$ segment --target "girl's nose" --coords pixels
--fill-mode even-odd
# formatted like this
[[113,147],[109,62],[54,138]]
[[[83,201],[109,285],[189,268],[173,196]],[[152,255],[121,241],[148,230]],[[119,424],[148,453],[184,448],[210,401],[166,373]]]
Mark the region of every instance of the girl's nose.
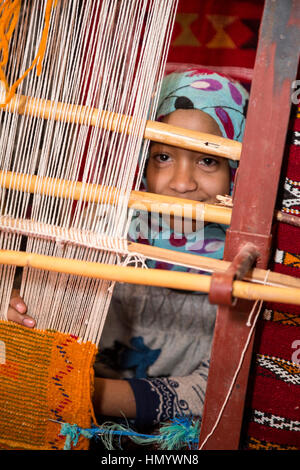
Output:
[[172,174],[169,185],[172,190],[178,193],[183,194],[187,192],[191,192],[196,190],[197,189],[197,185],[196,181],[194,177],[194,174],[191,168],[180,168]]

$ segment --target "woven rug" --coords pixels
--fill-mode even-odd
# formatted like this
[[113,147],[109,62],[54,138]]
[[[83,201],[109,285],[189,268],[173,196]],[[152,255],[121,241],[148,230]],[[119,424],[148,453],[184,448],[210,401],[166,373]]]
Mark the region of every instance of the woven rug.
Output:
[[[60,435],[61,426],[58,422],[74,423],[83,427],[90,427],[92,415],[91,397],[93,382],[92,367],[96,350],[95,346],[90,343],[80,343],[76,337],[52,331],[32,330],[9,322],[0,321],[0,447],[1,449],[61,450],[65,447],[65,436]],[[88,449],[89,443],[87,439],[80,437],[76,449]]]
[[[253,358],[254,362],[250,377],[249,388],[249,394],[246,409],[242,446],[247,449],[270,450],[300,450],[300,307],[295,305],[266,303],[262,320],[258,324]],[[300,108],[295,108],[291,119],[283,170],[281,190],[279,195],[282,211],[300,217]],[[274,238],[275,249],[272,270],[300,278],[300,229],[283,223],[279,223]]]
[[258,37],[258,32],[264,4],[264,0],[229,0],[225,1],[215,0],[179,0],[178,8],[168,58],[168,62],[190,63],[217,66],[224,66],[248,68],[253,68],[254,64]]

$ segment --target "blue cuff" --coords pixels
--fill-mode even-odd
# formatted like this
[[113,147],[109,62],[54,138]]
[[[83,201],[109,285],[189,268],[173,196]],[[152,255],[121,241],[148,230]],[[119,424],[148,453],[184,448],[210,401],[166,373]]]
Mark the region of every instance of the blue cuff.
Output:
[[135,425],[137,429],[148,429],[154,426],[159,423],[158,416],[158,411],[160,403],[160,399],[159,396],[151,386],[151,382],[146,379],[138,379],[135,378],[131,379],[127,379],[134,393],[135,398],[136,402],[136,416]]

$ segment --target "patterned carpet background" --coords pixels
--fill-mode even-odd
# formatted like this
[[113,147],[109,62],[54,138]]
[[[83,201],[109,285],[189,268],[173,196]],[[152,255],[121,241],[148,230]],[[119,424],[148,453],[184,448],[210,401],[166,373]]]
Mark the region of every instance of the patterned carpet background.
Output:
[[[252,371],[250,377],[249,394],[245,417],[244,446],[250,449],[291,449],[300,450],[300,306],[274,303],[267,303],[261,320],[258,326],[254,351]],[[279,206],[283,212],[291,213],[300,217],[300,109],[295,106],[292,111],[281,181]],[[271,269],[277,272],[294,276],[300,278],[300,229],[283,223],[277,223],[276,232],[274,239],[274,253]]]
[[264,4],[264,0],[229,0],[225,1],[215,0],[179,0],[179,4],[168,58],[168,62],[192,63],[216,66],[254,68],[255,54],[257,45],[258,31]]

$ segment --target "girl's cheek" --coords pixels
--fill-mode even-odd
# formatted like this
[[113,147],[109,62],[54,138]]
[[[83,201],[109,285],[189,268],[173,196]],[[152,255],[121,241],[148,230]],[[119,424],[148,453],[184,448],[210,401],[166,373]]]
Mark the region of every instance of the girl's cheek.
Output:
[[209,198],[211,202],[216,201],[216,197],[217,195],[221,195],[226,193],[227,186],[226,181],[227,180],[222,177],[218,176],[212,177],[212,175],[207,175],[206,178],[202,178],[202,186],[201,184],[202,189],[207,195]]
[[147,186],[147,190],[150,192],[163,194],[163,192],[165,188],[165,184],[163,176],[160,171],[155,171],[152,167],[147,173],[147,179],[146,177]]

